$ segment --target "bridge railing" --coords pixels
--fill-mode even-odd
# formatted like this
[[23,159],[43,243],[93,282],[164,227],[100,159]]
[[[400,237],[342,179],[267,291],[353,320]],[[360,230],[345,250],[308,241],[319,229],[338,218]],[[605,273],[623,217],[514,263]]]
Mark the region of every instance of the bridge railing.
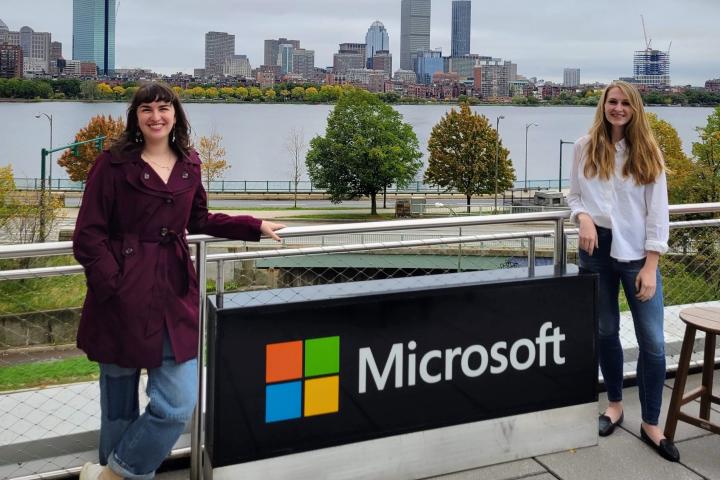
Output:
[[[326,189],[318,187],[309,181],[301,181],[296,184],[291,180],[242,180],[223,179],[210,182],[208,192],[215,193],[299,193],[305,194],[316,193],[324,193]],[[387,188],[387,194],[440,193],[446,193],[444,189],[417,181],[402,187],[394,185]],[[45,181],[50,190],[57,192],[82,192],[85,187],[85,181],[73,181],[66,178],[53,178]],[[42,183],[40,178],[32,178],[20,177],[15,179],[16,188],[20,190],[40,190]],[[528,180],[528,190],[542,190],[557,189],[558,179],[549,179],[547,180]],[[521,189],[526,185],[519,181],[514,183],[514,189]],[[563,180],[563,188],[567,187],[567,180]]]

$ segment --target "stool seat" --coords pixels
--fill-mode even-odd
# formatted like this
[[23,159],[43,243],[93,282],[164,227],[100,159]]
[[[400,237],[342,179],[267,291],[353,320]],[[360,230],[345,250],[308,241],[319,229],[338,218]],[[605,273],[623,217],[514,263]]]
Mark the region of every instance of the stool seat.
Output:
[[[666,422],[664,434],[668,439],[673,440],[678,421],[682,421],[710,431],[720,435],[720,425],[710,422],[710,404],[720,404],[720,397],[713,395],[712,391],[715,360],[716,335],[720,334],[720,308],[708,307],[692,307],[681,310],[679,317],[686,325],[685,333]],[[692,390],[685,394],[685,387],[697,330],[704,332],[705,336],[701,386]],[[700,399],[700,413],[699,417],[689,415],[681,411],[682,406],[698,398]]]
[[694,307],[684,309],[680,312],[679,317],[685,323],[693,326],[697,329],[707,333],[711,333],[716,335],[720,334],[720,308],[712,307]]

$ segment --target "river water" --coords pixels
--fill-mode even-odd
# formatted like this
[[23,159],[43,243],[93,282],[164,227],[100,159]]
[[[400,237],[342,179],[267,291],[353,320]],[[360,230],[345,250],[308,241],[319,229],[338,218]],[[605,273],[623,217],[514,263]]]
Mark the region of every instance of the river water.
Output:
[[[231,168],[225,176],[226,180],[290,180],[292,171],[291,158],[286,147],[291,129],[301,130],[306,140],[324,132],[327,116],[333,105],[239,104],[185,104],[195,136],[209,135],[213,130],[223,136],[223,142]],[[527,177],[531,180],[558,179],[560,140],[573,141],[585,133],[593,120],[594,107],[568,107],[477,106],[474,110],[488,117],[494,126],[497,116],[502,115],[499,131],[504,145],[509,148],[518,181],[524,180],[525,160],[525,125],[533,122],[540,126],[529,128],[527,140]],[[37,103],[0,103],[0,165],[12,164],[16,178],[40,176],[40,149],[49,145],[49,121],[44,117],[34,118],[41,112],[53,115],[53,145],[58,146],[73,142],[75,133],[97,114],[124,115],[127,105],[120,103],[41,102]],[[682,139],[684,150],[689,153],[693,142],[699,139],[695,127],[704,126],[713,109],[686,107],[650,107],[651,111],[674,126]],[[431,129],[451,107],[447,105],[402,105],[395,107],[414,128],[427,162],[427,142]],[[572,148],[565,145],[563,153],[563,179],[568,176]],[[67,178],[66,172],[56,164],[52,171],[53,178]]]

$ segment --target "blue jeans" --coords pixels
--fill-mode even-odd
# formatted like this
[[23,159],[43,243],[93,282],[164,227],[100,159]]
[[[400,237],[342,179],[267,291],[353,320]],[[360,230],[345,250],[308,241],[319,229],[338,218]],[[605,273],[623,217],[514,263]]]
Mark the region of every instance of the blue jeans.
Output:
[[610,257],[610,248],[612,240],[612,230],[597,226],[599,247],[590,256],[581,249],[579,253],[580,273],[590,272],[599,274],[598,339],[599,363],[607,391],[609,402],[622,401],[623,361],[623,352],[619,335],[619,306],[618,301],[619,287],[621,283],[632,314],[635,333],[639,348],[639,354],[637,364],[637,381],[641,406],[642,421],[651,425],[657,425],[661,406],[663,386],[666,368],[663,325],[664,317],[662,283],[659,268],[656,273],[657,287],[655,295],[649,301],[641,302],[636,297],[635,281],[639,272],[644,265],[645,259],[626,262],[621,262]]
[[101,420],[99,455],[100,463],[108,466],[117,474],[129,479],[153,479],[156,470],[167,456],[190,420],[195,406],[197,394],[197,359],[177,364],[166,333],[164,340],[162,366],[148,370],[147,394],[150,400],[143,414],[139,416],[138,393],[140,369],[126,368],[111,364],[100,364]]

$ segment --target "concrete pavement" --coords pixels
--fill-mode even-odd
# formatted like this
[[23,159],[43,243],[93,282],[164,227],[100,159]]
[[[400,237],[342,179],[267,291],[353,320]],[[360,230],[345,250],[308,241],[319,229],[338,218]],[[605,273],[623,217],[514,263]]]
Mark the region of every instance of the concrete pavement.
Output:
[[[720,480],[720,436],[680,422],[675,440],[681,455],[680,463],[667,462],[639,439],[640,419],[640,405],[636,386],[624,389],[625,422],[611,436],[599,439],[599,445],[552,454],[434,477],[431,480],[590,480]],[[188,469],[160,473],[156,478],[160,480],[182,480],[190,478]],[[674,380],[666,380],[660,424],[664,425],[668,406]],[[700,384],[700,373],[688,378],[688,389]],[[696,401],[683,408],[690,413],[697,415],[700,403]],[[710,420],[720,423],[720,406],[714,405]],[[720,392],[720,370],[716,370],[714,381],[714,392]],[[599,411],[603,410],[607,403],[606,395],[602,394],[599,403]]]

